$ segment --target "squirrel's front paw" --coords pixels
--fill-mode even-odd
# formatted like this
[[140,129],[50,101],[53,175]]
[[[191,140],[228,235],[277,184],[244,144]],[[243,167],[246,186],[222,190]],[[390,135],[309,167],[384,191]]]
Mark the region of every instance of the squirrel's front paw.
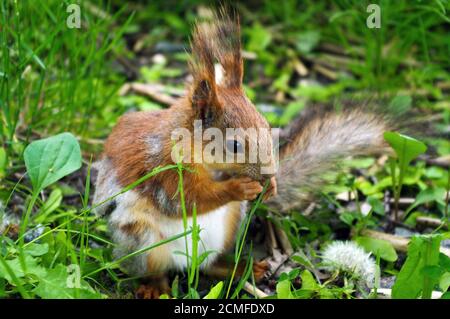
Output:
[[244,177],[242,178],[234,178],[227,181],[228,185],[228,190],[231,195],[232,199],[238,201],[248,200],[252,200],[256,198],[258,194],[262,192],[263,188],[259,182],[252,179],[248,177]]
[[270,183],[267,189],[263,199],[265,200],[269,199],[269,198],[277,195],[277,185],[275,177],[273,177],[270,179]]

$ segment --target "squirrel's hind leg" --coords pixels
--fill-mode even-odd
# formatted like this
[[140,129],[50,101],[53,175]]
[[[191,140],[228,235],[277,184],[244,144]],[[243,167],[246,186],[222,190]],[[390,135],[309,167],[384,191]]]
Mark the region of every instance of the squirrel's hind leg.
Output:
[[[234,267],[234,263],[227,261],[223,258],[222,257],[211,266],[203,271],[206,275],[217,278],[222,279],[231,276]],[[261,260],[263,261],[253,261],[253,274],[256,282],[259,282],[264,279],[268,277],[270,270],[270,266],[267,261]],[[236,270],[235,279],[243,276],[245,270],[246,262],[244,261],[240,261]]]
[[161,275],[147,277],[143,282],[138,288],[135,293],[135,297],[138,299],[159,299],[162,294],[170,294],[170,289],[168,276],[165,274],[159,274]]

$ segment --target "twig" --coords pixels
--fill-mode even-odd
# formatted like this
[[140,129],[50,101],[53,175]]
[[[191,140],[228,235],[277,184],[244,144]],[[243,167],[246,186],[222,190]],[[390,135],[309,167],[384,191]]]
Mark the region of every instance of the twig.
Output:
[[293,62],[293,64],[294,68],[299,75],[303,77],[307,76],[309,72],[307,68],[304,64],[300,59],[295,59]]
[[416,218],[416,223],[421,224],[425,226],[429,226],[434,228],[441,227],[445,229],[447,229],[447,226],[445,222],[439,219],[425,216],[420,216]]
[[243,289],[247,292],[253,295],[258,298],[265,298],[269,296],[257,287],[255,286],[254,286],[247,281],[244,285]]
[[273,256],[274,252],[274,250],[278,248],[274,230],[275,226],[274,227],[273,223],[268,220],[266,221],[267,229],[267,235],[268,233],[267,239],[267,243],[270,254],[271,255]]
[[295,252],[294,251],[291,245],[287,236],[283,230],[277,227],[274,227],[275,232],[279,243],[280,244],[280,248],[284,254],[291,255]]
[[[407,252],[408,245],[410,241],[410,239],[398,236],[377,231],[366,229],[361,231],[361,235],[377,239],[385,240],[391,243],[394,248],[398,251],[405,252]],[[450,257],[450,249],[444,247],[440,247],[440,252]]]
[[338,77],[337,73],[326,67],[318,64],[314,64],[313,69],[315,70],[329,79],[335,81]]
[[429,165],[433,165],[438,166],[444,168],[450,168],[450,155],[447,155],[435,158],[430,158],[429,156],[423,155],[424,156],[419,156],[420,161],[421,160],[423,160]]
[[[177,98],[172,96],[165,93],[168,89],[161,85],[152,84],[134,83],[126,83],[120,90],[120,94],[123,95],[129,92],[129,91],[133,91],[139,94],[147,96],[151,98],[156,101],[166,105],[170,105],[174,104]],[[175,90],[171,90],[174,95],[181,95],[179,91]]]

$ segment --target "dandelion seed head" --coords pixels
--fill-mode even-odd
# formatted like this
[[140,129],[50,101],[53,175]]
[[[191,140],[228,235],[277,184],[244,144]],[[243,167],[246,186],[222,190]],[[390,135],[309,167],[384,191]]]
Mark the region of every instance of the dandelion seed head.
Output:
[[362,247],[353,242],[347,241],[334,241],[325,248],[322,256],[326,269],[330,271],[342,271],[350,274],[359,281],[365,283],[368,287],[372,288],[374,284],[376,269],[376,264],[373,258],[371,258],[369,253],[366,253]]

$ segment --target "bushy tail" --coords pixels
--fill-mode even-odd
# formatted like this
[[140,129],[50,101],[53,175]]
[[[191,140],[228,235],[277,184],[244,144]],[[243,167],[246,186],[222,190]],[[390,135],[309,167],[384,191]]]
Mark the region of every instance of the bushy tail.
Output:
[[342,161],[348,157],[358,155],[366,155],[378,153],[388,150],[387,144],[384,142],[383,133],[394,128],[393,121],[388,115],[358,107],[337,112],[329,111],[320,111],[305,117],[300,117],[289,129],[287,135],[288,142],[280,148],[280,164],[277,176],[278,194],[267,202],[268,207],[281,211],[286,211],[299,206],[314,192],[320,189],[324,182],[324,173],[336,171]]

